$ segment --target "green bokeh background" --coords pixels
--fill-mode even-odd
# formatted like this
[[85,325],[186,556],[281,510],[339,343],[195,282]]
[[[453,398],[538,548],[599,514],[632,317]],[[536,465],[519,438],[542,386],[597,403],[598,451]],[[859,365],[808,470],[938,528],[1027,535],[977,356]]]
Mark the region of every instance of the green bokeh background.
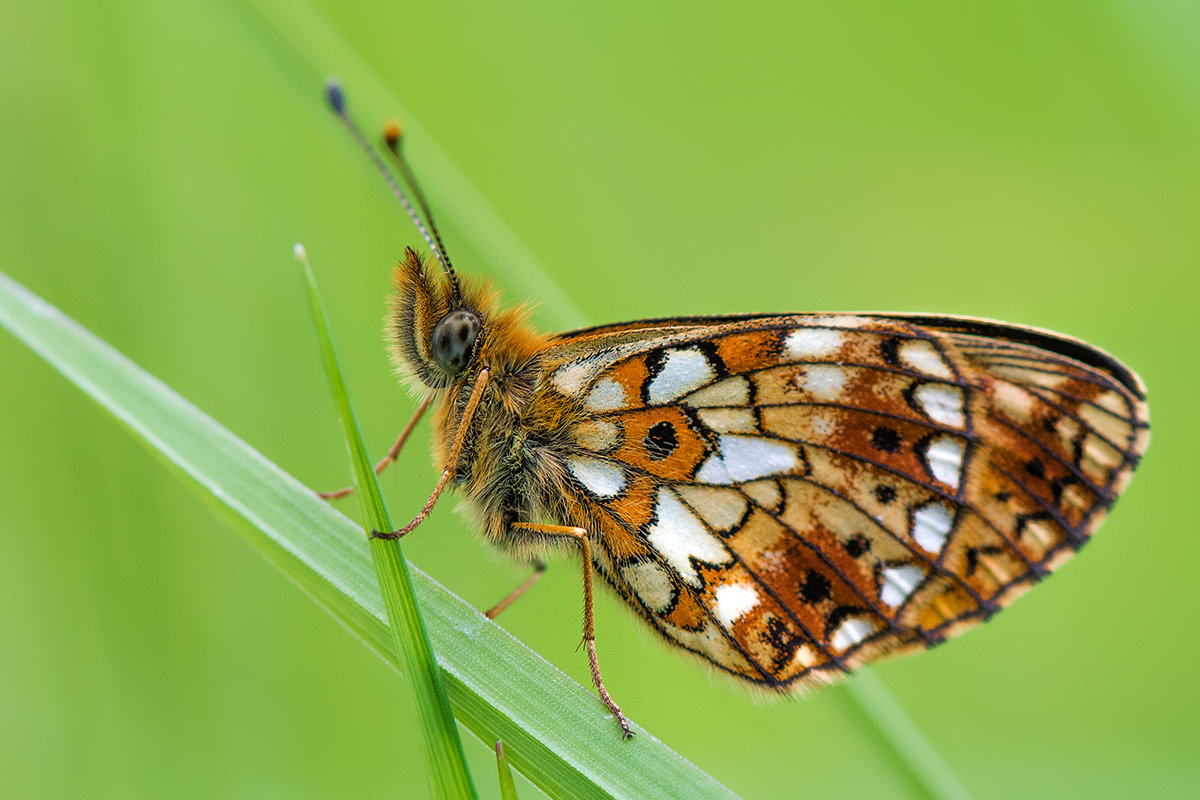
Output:
[[[683,313],[850,309],[920,310],[992,317],[1065,331],[1109,349],[1138,370],[1149,385],[1155,438],[1145,463],[1094,544],[1053,578],[988,625],[936,651],[875,668],[966,786],[978,796],[1186,796],[1200,791],[1196,624],[1195,453],[1197,271],[1200,245],[1200,8],[1188,1],[745,3],[702,10],[692,3],[374,3],[197,2],[6,3],[0,6],[0,267],[128,354],[306,483],[328,489],[349,475],[290,246],[302,238],[314,259],[368,442],[385,447],[413,407],[390,376],[379,333],[390,264],[417,236],[320,102],[321,77],[340,73],[365,124],[402,111],[413,132],[408,150],[420,167],[460,270],[491,273],[514,300],[538,299],[545,327]],[[420,796],[426,791],[401,680],[233,535],[139,443],[7,334],[0,334],[0,531],[0,772],[8,797],[247,797]],[[599,645],[609,686],[631,717],[744,796],[905,796],[910,790],[837,688],[789,701],[765,701],[665,648],[607,593],[597,605]],[[523,575],[487,551],[447,503],[405,548],[411,560],[483,608]],[[584,684],[577,568],[557,561],[543,582],[501,620],[506,628]],[[572,301],[564,301],[515,250],[488,248],[488,220],[469,207],[437,147],[465,174]],[[416,508],[434,480],[423,431],[384,485],[397,518]],[[480,789],[496,796],[490,752],[467,741]]]

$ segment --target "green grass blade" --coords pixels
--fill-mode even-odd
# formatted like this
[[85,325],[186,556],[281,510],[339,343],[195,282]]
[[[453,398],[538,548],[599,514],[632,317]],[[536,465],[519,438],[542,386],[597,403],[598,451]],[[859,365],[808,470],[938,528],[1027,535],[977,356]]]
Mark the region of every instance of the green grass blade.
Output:
[[887,689],[873,673],[868,671],[858,674],[845,686],[845,694],[868,729],[880,743],[881,747],[891,753],[898,766],[908,778],[916,794],[944,800],[967,800],[971,795]]
[[[0,323],[111,413],[222,512],[240,534],[355,635],[394,666],[398,663],[362,529],[180,396],[41,299],[0,273]],[[542,790],[554,797],[731,797],[730,792],[645,731],[623,743],[605,706],[597,699],[428,576],[412,568],[413,582],[457,720],[484,742],[506,741],[513,765]]]
[[502,741],[496,741],[495,748],[500,792],[502,800],[518,800],[515,784],[509,765],[507,754]]
[[[413,690],[425,753],[427,776],[437,798],[477,798],[467,765],[450,704],[415,595],[409,570],[399,540],[369,539],[369,548],[399,660]],[[296,255],[302,264],[307,290],[324,366],[344,430],[353,470],[357,496],[367,529],[363,531],[390,531],[394,529],[350,401],[313,271],[302,246],[296,245]]]

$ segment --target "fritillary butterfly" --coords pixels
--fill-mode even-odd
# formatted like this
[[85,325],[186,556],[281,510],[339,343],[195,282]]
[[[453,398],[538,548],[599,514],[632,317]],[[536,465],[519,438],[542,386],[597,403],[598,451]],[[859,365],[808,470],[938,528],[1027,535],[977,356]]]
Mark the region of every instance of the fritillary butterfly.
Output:
[[[1066,560],[1090,538],[1148,446],[1146,391],[1137,374],[1094,346],[1048,331],[974,318],[907,314],[805,314],[670,318],[620,323],[550,336],[532,331],[521,310],[501,309],[487,282],[458,280],[435,231],[425,237],[436,257],[424,262],[411,248],[397,267],[387,333],[397,367],[436,401],[434,451],[443,475],[425,508],[397,537],[416,527],[448,484],[465,495],[487,540],[533,561],[546,545],[567,539],[581,546],[584,556],[585,638],[596,687],[627,734],[627,723],[602,682],[591,629],[592,568],[665,640],[752,684],[783,692],[831,680],[878,658],[928,648],[989,618]],[[389,143],[431,226],[433,222],[392,135]],[[349,123],[336,90],[334,108]]]

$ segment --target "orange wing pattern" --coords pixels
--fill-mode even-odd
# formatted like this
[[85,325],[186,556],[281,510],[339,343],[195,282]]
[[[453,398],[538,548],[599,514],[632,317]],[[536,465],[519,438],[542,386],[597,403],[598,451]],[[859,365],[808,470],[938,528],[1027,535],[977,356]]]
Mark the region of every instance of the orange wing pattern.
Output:
[[665,320],[581,331],[551,342],[548,389],[580,409],[562,459],[575,493],[563,501],[568,517],[593,523],[599,570],[663,636],[741,678],[780,690],[828,678],[878,657],[930,646],[992,615],[1067,558],[1087,540],[1127,480],[1149,440],[1144,391],[1137,377],[1107,355],[1074,340],[1022,327],[949,317],[799,315],[795,316]]

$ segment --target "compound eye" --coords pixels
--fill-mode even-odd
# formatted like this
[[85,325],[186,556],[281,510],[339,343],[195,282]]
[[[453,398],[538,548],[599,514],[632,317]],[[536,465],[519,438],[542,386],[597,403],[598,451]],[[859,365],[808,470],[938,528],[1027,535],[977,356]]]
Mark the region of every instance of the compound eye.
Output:
[[449,374],[456,374],[465,366],[474,343],[481,328],[481,320],[470,311],[461,310],[452,313],[441,319],[435,327],[432,338],[432,354],[439,367]]

